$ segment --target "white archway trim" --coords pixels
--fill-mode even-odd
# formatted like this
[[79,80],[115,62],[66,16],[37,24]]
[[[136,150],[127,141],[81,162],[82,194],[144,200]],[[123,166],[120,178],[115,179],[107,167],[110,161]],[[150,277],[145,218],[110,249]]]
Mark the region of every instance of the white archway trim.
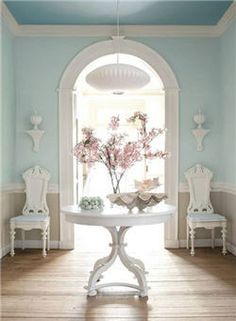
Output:
[[[73,193],[72,189],[73,183],[73,161],[71,152],[73,147],[73,135],[72,131],[73,125],[73,104],[75,97],[74,93],[78,76],[85,67],[93,61],[103,56],[118,52],[118,45],[117,38],[115,37],[111,40],[96,43],[82,50],[68,65],[61,79],[59,87],[59,155],[60,161],[59,165],[60,171],[60,207],[73,203]],[[143,60],[150,65],[162,80],[165,92],[165,119],[168,130],[166,138],[166,146],[167,150],[171,151],[171,158],[166,161],[165,171],[166,191],[168,195],[168,203],[178,206],[178,147],[179,133],[178,129],[179,119],[179,87],[174,73],[166,61],[156,52],[150,48],[138,42],[125,39],[120,39],[119,44],[119,52],[125,54],[133,55]],[[73,226],[64,220],[63,214],[60,214],[60,244],[61,248],[73,248],[74,231]],[[178,247],[178,213],[166,226],[165,237],[165,247]]]
[[59,90],[64,89],[74,89],[75,84],[79,74],[88,64],[102,56],[115,53],[119,51],[125,54],[133,55],[147,62],[158,74],[162,80],[166,89],[179,89],[179,87],[175,75],[172,70],[168,64],[157,52],[143,44],[138,42],[125,39],[124,40],[121,36],[118,44],[117,36],[112,39],[114,40],[102,41],[94,44],[84,49],[70,62],[65,71],[60,81]]

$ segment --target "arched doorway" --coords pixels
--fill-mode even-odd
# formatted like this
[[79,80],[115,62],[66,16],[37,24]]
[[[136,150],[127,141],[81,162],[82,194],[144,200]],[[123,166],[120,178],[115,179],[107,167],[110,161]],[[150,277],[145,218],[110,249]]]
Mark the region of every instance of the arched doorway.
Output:
[[[179,103],[179,87],[175,75],[165,60],[157,53],[148,47],[140,43],[122,38],[118,41],[114,36],[114,39],[106,41],[99,42],[81,51],[70,63],[67,67],[62,77],[59,88],[59,154],[60,161],[59,165],[60,171],[60,207],[73,203],[74,196],[73,195],[73,157],[71,151],[73,147],[73,134],[71,128],[73,128],[73,116],[76,97],[75,91],[76,81],[79,75],[87,65],[99,58],[106,55],[118,52],[118,47],[120,53],[138,57],[150,65],[159,76],[163,82],[165,93],[165,119],[168,130],[166,137],[166,149],[171,152],[171,157],[166,161],[165,168],[165,180],[166,192],[168,196],[168,203],[178,206],[178,144],[179,138],[178,127],[179,119],[178,115]],[[60,247],[69,249],[73,248],[74,242],[74,230],[72,225],[66,222],[62,213],[60,214]],[[165,247],[178,247],[178,215],[177,213],[165,227]]]

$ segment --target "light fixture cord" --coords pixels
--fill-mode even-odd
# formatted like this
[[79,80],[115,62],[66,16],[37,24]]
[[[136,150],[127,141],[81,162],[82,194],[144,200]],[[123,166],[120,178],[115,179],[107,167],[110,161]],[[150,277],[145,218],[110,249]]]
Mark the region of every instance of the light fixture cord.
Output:
[[116,0],[116,14],[117,26],[116,30],[117,28],[117,32],[118,46],[117,60],[117,64],[119,64],[119,60],[120,46],[120,20],[119,10],[120,0]]

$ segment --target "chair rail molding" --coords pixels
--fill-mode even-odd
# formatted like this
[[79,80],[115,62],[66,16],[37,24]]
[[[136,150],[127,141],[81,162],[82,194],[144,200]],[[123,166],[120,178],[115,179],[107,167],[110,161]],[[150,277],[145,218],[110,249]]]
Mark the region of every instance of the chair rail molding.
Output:
[[[73,135],[72,131],[73,125],[73,121],[74,103],[76,99],[76,82],[79,75],[86,66],[95,60],[103,56],[115,53],[115,44],[113,39],[110,40],[98,42],[82,50],[68,65],[61,79],[58,90],[59,108],[59,129],[60,185],[60,206],[62,207],[73,203],[73,157],[71,152],[73,147]],[[166,126],[168,130],[166,137],[166,149],[171,152],[172,157],[167,160],[165,168],[166,193],[168,194],[168,203],[178,206],[178,162],[179,158],[178,153],[179,149],[178,145],[179,129],[179,87],[174,73],[166,61],[155,51],[145,45],[138,42],[125,39],[121,39],[120,44],[120,53],[138,57],[147,63],[162,80],[164,86],[165,96],[165,112]],[[61,248],[73,248],[74,244],[73,239],[73,228],[72,224],[66,222],[62,213],[61,216],[60,228],[61,244]],[[170,222],[166,224],[165,231],[166,244],[171,241],[176,243],[178,239],[178,219],[177,212]]]
[[[234,184],[227,183],[223,182],[219,182],[213,181],[211,184],[211,192],[222,192],[231,194],[236,195],[236,185]],[[179,185],[179,193],[182,193],[189,192],[189,188],[187,182],[180,182]]]
[[[4,184],[0,186],[0,192],[18,193],[25,193],[25,185],[22,183],[7,183],[9,184]],[[58,194],[59,192],[59,188],[58,184],[49,184],[48,189],[48,193],[46,194]]]

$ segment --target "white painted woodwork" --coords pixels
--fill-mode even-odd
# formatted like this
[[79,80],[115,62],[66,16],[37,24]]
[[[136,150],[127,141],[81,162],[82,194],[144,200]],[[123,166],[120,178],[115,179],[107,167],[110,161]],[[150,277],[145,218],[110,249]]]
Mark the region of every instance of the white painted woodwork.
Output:
[[33,150],[34,152],[38,152],[40,149],[40,142],[42,137],[44,133],[44,131],[42,130],[37,129],[34,129],[26,131],[31,137],[33,141]]
[[205,120],[205,115],[199,109],[198,113],[195,114],[193,118],[194,118],[195,123],[197,124],[197,128],[192,130],[192,133],[196,140],[197,144],[197,151],[203,151],[203,141],[205,137],[209,132],[211,130],[202,128],[202,124],[204,124]]
[[[213,181],[215,182],[211,182],[211,187],[210,185],[211,191],[212,192],[222,192],[231,194],[236,195],[236,185],[234,184],[227,183],[223,182],[219,182]],[[187,183],[188,182],[181,182],[179,183],[179,187],[178,189],[179,193],[184,193],[189,192],[189,187]]]
[[196,140],[197,144],[197,151],[203,151],[204,147],[203,146],[203,141],[205,137],[209,132],[209,129],[197,128],[192,130],[192,134],[193,134]]
[[214,230],[216,227],[220,227],[222,231],[223,247],[222,253],[225,255],[227,251],[226,250],[226,237],[227,221],[225,217],[221,215],[214,213],[214,210],[210,200],[210,183],[213,176],[213,173],[208,169],[199,164],[198,164],[185,172],[185,176],[188,182],[190,193],[190,202],[187,211],[186,228],[187,240],[186,244],[187,250],[189,247],[189,236],[191,240],[191,250],[190,252],[193,257],[195,255],[194,242],[195,237],[196,233],[195,229],[200,228],[210,229],[212,238],[212,247],[214,247]]
[[15,229],[22,229],[22,249],[24,249],[25,232],[34,229],[41,229],[43,248],[42,254],[44,258],[46,254],[46,241],[47,243],[47,249],[50,250],[50,223],[49,210],[47,205],[46,198],[48,183],[50,176],[49,172],[38,166],[36,166],[26,171],[22,176],[25,182],[26,188],[26,200],[25,205],[22,211],[22,215],[17,216],[10,219],[10,229],[11,249],[10,253],[13,257],[15,253],[14,251]]
[[[73,147],[73,135],[72,131],[73,125],[73,101],[74,103],[73,94],[76,89],[76,82],[79,75],[86,66],[95,60],[103,56],[115,53],[116,45],[115,40],[108,40],[95,43],[80,52],[68,65],[61,79],[59,87],[59,135],[60,139],[59,143],[60,155],[60,206],[61,208],[76,201],[73,195],[74,178],[73,169],[73,157],[71,152]],[[179,148],[178,144],[179,136],[179,87],[175,76],[172,70],[168,64],[157,52],[146,46],[138,42],[125,39],[121,39],[120,44],[119,53],[136,56],[146,62],[159,76],[163,82],[165,94],[165,125],[168,129],[166,136],[166,150],[171,151],[171,157],[166,160],[165,169],[165,192],[168,196],[168,203],[178,207],[178,178]],[[74,231],[73,226],[66,221],[63,213],[61,213],[60,220],[60,226],[61,248],[74,248]],[[165,247],[178,247],[178,218],[176,213],[166,225],[165,230]]]
[[38,129],[38,124],[39,126],[42,121],[42,116],[36,114],[32,115],[30,119],[34,129],[26,131],[26,133],[30,135],[33,141],[33,150],[36,152],[38,152],[40,148],[40,142],[42,137],[45,131]]
[[[215,182],[211,182],[211,192],[222,192],[231,194],[236,195],[236,185],[219,181],[219,182],[213,181]],[[0,187],[0,191],[3,192],[16,193],[20,193],[24,192],[24,184],[18,183],[12,183],[8,184],[2,184]],[[58,194],[59,192],[59,185],[57,184],[49,184],[48,187],[48,193],[53,194]],[[181,193],[189,192],[189,188],[187,182],[180,182],[178,188],[178,192]]]
[[[112,249],[109,255],[96,261],[92,272],[89,278],[88,285],[86,288],[88,291],[88,296],[96,296],[98,289],[109,286],[124,286],[133,288],[137,290],[140,297],[148,297],[148,288],[145,275],[146,273],[144,263],[140,260],[129,256],[126,252],[124,238],[127,231],[132,227],[140,225],[148,225],[161,223],[165,223],[176,213],[176,207],[164,204],[160,204],[144,212],[131,213],[127,209],[113,208],[106,208],[102,211],[88,210],[81,210],[78,206],[74,205],[63,207],[62,210],[67,221],[76,224],[98,226],[104,227],[111,233],[112,242],[110,245]],[[118,256],[122,263],[129,271],[133,273],[137,280],[138,285],[121,282],[111,283],[96,283],[102,279],[102,274],[110,268],[115,261]]]

